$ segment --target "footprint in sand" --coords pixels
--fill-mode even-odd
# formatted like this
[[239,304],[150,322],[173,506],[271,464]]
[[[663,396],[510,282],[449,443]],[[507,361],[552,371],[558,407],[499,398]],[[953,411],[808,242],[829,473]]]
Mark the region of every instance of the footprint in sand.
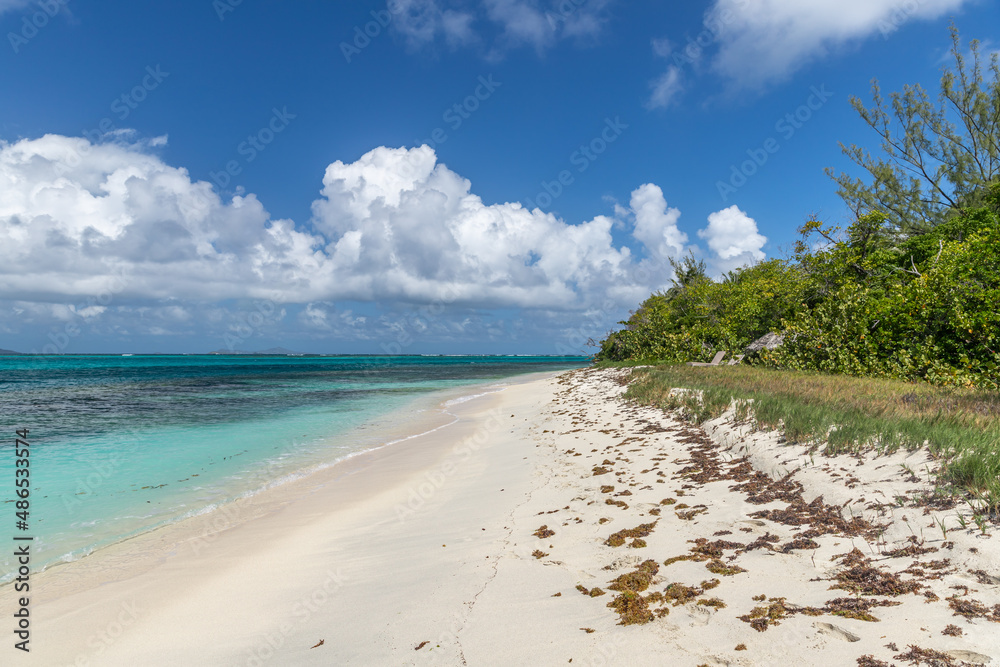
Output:
[[816,622],[812,625],[821,633],[848,641],[849,642],[855,642],[860,641],[861,638],[857,635],[832,624],[820,622]]
[[704,664],[710,665],[712,667],[730,667],[733,663],[728,660],[727,659],[715,656],[709,656]]
[[708,624],[712,617],[712,612],[702,606],[697,606],[689,610],[692,617],[692,625],[697,626],[703,626]]

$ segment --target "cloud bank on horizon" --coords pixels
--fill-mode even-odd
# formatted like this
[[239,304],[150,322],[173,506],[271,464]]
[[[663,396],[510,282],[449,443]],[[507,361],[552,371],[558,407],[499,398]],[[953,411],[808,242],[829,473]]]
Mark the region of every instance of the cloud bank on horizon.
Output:
[[[431,147],[373,149],[354,162],[335,161],[327,167],[309,224],[273,218],[254,194],[237,194],[226,201],[205,181],[193,181],[185,169],[166,164],[151,151],[165,139],[128,143],[123,139],[95,144],[83,138],[48,135],[0,145],[0,292],[18,309],[57,311],[124,278],[121,297],[141,302],[169,301],[181,309],[184,303],[258,298],[281,303],[311,304],[340,301],[438,303],[483,307],[586,312],[610,301],[631,306],[670,282],[672,271],[668,259],[691,251],[703,254],[678,227],[680,211],[669,207],[660,186],[643,183],[632,194],[628,207],[616,206],[616,214],[574,224],[516,202],[487,204],[472,191],[471,183],[439,161]],[[734,206],[714,214],[699,235],[714,253],[707,258],[720,272],[747,260],[762,259],[764,242],[755,221]],[[611,231],[624,228],[626,243],[616,243]],[[87,317],[101,317],[104,306],[93,306]]]

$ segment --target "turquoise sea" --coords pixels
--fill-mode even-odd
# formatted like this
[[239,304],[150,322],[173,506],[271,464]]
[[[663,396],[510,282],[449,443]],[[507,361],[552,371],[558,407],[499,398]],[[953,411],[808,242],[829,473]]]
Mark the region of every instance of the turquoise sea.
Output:
[[[585,366],[586,357],[412,356],[388,357],[249,356],[245,355],[123,356],[0,356],[0,439],[8,445],[0,449],[0,537],[34,536],[32,570],[82,557],[100,547],[207,510],[387,443],[386,426],[408,423],[459,390],[484,391],[515,375]],[[18,429],[28,429],[31,492],[27,532],[16,528],[14,440]],[[14,578],[10,549],[0,560],[0,584]]]

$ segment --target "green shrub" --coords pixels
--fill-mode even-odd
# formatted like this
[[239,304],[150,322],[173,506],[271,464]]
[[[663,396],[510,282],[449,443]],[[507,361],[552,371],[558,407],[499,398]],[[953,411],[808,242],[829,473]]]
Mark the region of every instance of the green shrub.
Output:
[[844,284],[825,300],[785,322],[786,343],[780,349],[763,355],[766,363],[774,367],[855,375],[920,380],[940,385],[1000,387],[998,346],[1000,334],[1000,226],[981,227],[962,241],[940,242],[938,253],[907,273],[899,270],[872,288],[852,281]]

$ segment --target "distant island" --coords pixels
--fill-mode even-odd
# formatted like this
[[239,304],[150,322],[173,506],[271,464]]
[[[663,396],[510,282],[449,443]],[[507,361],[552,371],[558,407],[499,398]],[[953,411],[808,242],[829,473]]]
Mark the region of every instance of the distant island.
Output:
[[303,356],[306,354],[280,347],[276,347],[254,352],[238,350],[230,350],[222,349],[210,352],[207,354],[218,355],[288,355]]
[[19,352],[4,349],[0,349],[0,356],[20,356],[24,354]]

